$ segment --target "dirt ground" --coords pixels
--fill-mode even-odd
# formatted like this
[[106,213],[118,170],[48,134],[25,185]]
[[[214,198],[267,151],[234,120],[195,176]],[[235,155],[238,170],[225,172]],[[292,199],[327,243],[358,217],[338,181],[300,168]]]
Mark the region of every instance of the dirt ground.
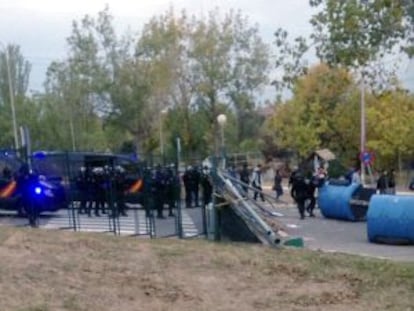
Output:
[[348,310],[414,310],[414,264],[404,264],[337,254],[327,254],[302,250],[277,250],[258,245],[236,244],[219,244],[202,240],[181,241],[173,239],[155,240],[107,236],[108,235],[0,227],[0,311],[41,311],[62,310],[79,311],[94,310],[98,311],[167,310],[177,311],[246,310],[327,310],[331,311]]

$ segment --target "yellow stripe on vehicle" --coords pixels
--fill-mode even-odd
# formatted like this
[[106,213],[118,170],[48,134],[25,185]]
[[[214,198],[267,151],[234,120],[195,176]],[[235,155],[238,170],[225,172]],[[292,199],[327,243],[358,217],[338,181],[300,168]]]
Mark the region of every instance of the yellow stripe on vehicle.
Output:
[[143,183],[142,179],[138,179],[140,180],[135,181],[128,190],[129,193],[135,193],[140,191],[143,185]]
[[16,181],[11,181],[10,183],[6,185],[3,189],[0,190],[0,198],[7,198],[11,196],[14,192],[16,189],[17,185]]

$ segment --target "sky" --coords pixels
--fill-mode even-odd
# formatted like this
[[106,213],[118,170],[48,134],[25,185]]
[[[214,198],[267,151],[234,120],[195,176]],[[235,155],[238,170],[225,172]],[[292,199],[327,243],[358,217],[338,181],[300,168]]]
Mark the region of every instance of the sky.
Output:
[[[114,24],[119,35],[130,29],[132,32],[139,31],[146,22],[153,16],[163,14],[172,6],[177,12],[184,8],[190,13],[201,15],[217,7],[223,12],[232,9],[240,9],[244,15],[248,16],[251,23],[258,24],[264,40],[271,43],[275,29],[282,27],[287,30],[292,37],[300,35],[308,36],[311,31],[309,20],[313,12],[309,5],[309,0],[134,0],[72,0],[68,1],[50,0],[0,0],[0,49],[11,43],[19,45],[24,56],[32,65],[32,71],[29,89],[33,91],[42,91],[46,68],[52,61],[65,59],[66,53],[66,39],[70,34],[72,21],[81,19],[84,15],[89,14],[95,16],[108,5],[111,13],[114,17]],[[414,76],[410,73],[414,71],[414,64],[406,62],[402,67],[401,79],[414,82]],[[310,59],[315,58],[310,55]]]

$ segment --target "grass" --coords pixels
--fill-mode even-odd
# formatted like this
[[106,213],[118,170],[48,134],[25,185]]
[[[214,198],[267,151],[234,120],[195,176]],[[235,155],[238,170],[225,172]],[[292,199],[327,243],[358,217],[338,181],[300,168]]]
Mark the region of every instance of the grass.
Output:
[[285,310],[289,311],[310,310],[414,310],[414,263],[401,263],[342,254],[329,254],[298,249],[276,250],[257,245],[241,244],[218,244],[202,240],[183,241],[170,239],[150,240],[81,233],[0,227],[0,311],[52,311],[173,310]]

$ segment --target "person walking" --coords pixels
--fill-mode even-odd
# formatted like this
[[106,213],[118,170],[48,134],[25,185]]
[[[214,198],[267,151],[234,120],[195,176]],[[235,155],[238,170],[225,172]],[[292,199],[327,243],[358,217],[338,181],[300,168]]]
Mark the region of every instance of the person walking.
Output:
[[291,191],[291,195],[295,202],[296,202],[298,210],[300,215],[300,219],[304,219],[305,217],[305,203],[308,198],[309,194],[309,191],[308,186],[302,174],[298,172],[296,172],[295,177],[292,181]]
[[275,176],[274,179],[273,189],[276,193],[276,200],[279,200],[279,197],[283,195],[282,178],[282,177],[279,170],[276,170]]
[[265,201],[264,196],[262,192],[262,175],[261,166],[259,163],[254,170],[252,178],[252,187],[255,188],[254,193],[254,199],[256,202],[258,195],[260,195],[260,197],[263,202]]
[[386,194],[389,184],[389,179],[387,170],[383,170],[383,171],[380,176],[377,182],[377,188],[380,194]]
[[211,179],[209,168],[206,166],[204,166],[200,179],[200,183],[202,188],[203,198],[203,207],[205,208],[208,204],[212,202],[213,185]]
[[396,187],[395,174],[395,170],[393,169],[392,168],[389,175],[388,184],[388,189],[387,193],[390,194],[396,194]]
[[244,163],[239,175],[240,175],[240,181],[243,183],[242,186],[243,193],[241,194],[245,197],[247,197],[248,193],[248,186],[250,182],[250,174],[249,172],[247,163]]

